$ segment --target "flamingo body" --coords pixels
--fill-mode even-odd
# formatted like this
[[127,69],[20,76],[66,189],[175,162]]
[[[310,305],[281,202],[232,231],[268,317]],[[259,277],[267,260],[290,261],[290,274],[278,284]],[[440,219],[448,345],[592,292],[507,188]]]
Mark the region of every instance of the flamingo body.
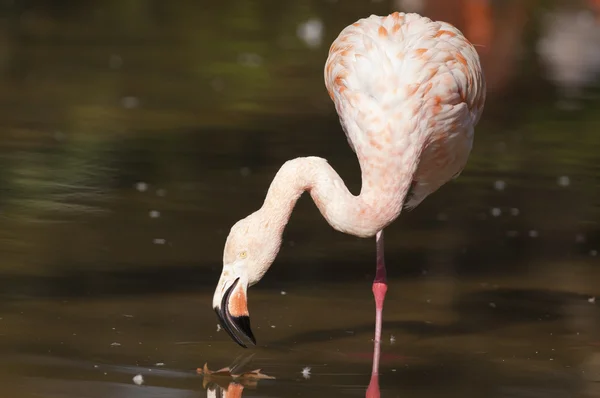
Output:
[[361,167],[362,187],[359,195],[352,195],[338,174],[324,159],[316,157],[296,158],[285,163],[274,177],[261,208],[235,224],[231,229],[224,248],[222,273],[213,298],[213,306],[224,328],[236,342],[245,347],[244,339],[256,343],[250,327],[247,303],[247,288],[258,282],[273,263],[280,247],[282,234],[297,200],[303,192],[308,191],[324,218],[335,230],[361,237],[376,236],[377,266],[373,290],[376,306],[375,352],[373,374],[377,376],[383,302],[387,290],[386,271],[383,253],[383,229],[397,218],[403,207],[412,208],[453,177],[457,176],[466,164],[473,142],[474,128],[482,113],[485,100],[485,82],[476,50],[457,28],[443,22],[435,22],[415,14],[395,13],[385,17],[372,16],[358,21],[344,29],[332,44],[325,67],[325,83],[336,109],[350,145],[356,153]]
[[[472,146],[474,127],[482,114],[485,98],[485,82],[476,50],[458,29],[445,22],[435,22],[415,14],[394,13],[385,17],[372,16],[358,21],[344,29],[332,44],[325,68],[325,82],[351,146],[357,155],[364,174],[376,175],[378,179],[374,182],[392,188],[396,185],[386,180],[402,180],[413,165],[405,163],[414,159],[412,152],[417,151],[418,167],[413,176],[414,183],[411,196],[403,205],[412,208],[462,170],[466,163]],[[396,195],[393,189],[388,189],[388,195]]]

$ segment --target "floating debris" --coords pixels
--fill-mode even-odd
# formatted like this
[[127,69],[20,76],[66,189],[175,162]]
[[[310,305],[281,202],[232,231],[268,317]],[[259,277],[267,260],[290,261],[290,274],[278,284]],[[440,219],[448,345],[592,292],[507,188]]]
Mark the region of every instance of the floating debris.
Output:
[[135,188],[140,192],[144,192],[147,191],[148,187],[148,184],[144,182],[139,182],[135,184]]
[[221,325],[219,324],[217,324],[217,328],[216,331],[219,332],[222,330]]
[[157,245],[164,245],[166,242],[166,240],[162,238],[155,238],[154,240],[153,238],[153,243]]
[[154,366],[161,367],[165,366],[165,363],[162,362],[158,362],[154,364],[156,365]]
[[504,191],[504,190],[506,187],[506,182],[502,180],[498,180],[494,182],[494,189],[498,191]]
[[529,233],[529,237],[533,238],[537,238],[539,235],[538,231],[534,230],[530,230]]
[[116,347],[121,346],[121,344],[117,342],[114,342],[109,345],[112,347]]
[[594,297],[590,297],[589,299],[588,297],[588,302],[592,304],[594,304],[596,300],[596,298]]
[[150,218],[159,218],[161,214],[160,211],[156,210],[151,210],[149,213]]
[[302,376],[306,379],[310,379],[311,375],[311,368],[309,367],[304,367],[301,372]]
[[570,185],[570,178],[567,176],[560,176],[557,181],[557,184],[562,187],[566,187]]
[[223,382],[234,381],[246,385],[255,385],[259,380],[274,379],[276,378],[261,373],[261,369],[257,369],[252,371],[246,372],[239,374],[233,374],[230,367],[226,367],[216,371],[211,371],[208,367],[206,362],[203,367],[197,369],[197,373],[204,376],[203,385],[204,389],[212,381],[219,385]]
[[288,292],[284,291],[279,292],[282,294],[280,295],[287,295],[287,293]]
[[133,377],[133,382],[137,385],[142,385],[144,382],[143,376],[140,374],[137,375]]
[[502,213],[501,209],[499,208],[492,208],[490,214],[495,217],[499,217]]
[[393,344],[396,342],[396,339],[394,335],[391,335],[390,338],[390,343]]

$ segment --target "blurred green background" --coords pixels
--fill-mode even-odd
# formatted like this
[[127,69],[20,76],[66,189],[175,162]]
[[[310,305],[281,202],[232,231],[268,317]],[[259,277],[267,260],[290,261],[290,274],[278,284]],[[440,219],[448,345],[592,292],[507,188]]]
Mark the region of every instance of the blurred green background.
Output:
[[[413,212],[403,214],[387,233],[387,253],[391,277],[419,275],[424,272],[517,274],[531,267],[568,267],[578,263],[592,264],[600,247],[600,76],[600,5],[598,1],[474,0],[306,0],[300,1],[256,0],[189,1],[109,0],[1,1],[0,8],[0,290],[4,295],[83,295],[212,289],[220,271],[223,244],[231,224],[259,207],[271,179],[284,160],[304,155],[326,156],[355,193],[361,188],[358,164],[347,143],[323,84],[323,68],[329,46],[343,27],[366,15],[413,10],[455,24],[475,43],[481,56],[490,90],[470,161],[460,178],[435,193]],[[330,278],[333,282],[373,277],[374,242],[333,232],[306,195],[292,217],[280,256],[264,283]]]

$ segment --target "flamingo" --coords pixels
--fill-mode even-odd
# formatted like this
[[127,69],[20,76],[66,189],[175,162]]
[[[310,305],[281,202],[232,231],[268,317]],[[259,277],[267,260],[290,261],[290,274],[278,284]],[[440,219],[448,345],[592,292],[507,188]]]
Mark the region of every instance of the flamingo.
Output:
[[376,236],[376,273],[372,288],[376,309],[373,378],[378,375],[383,306],[387,288],[386,266],[384,259],[384,229],[398,217],[403,209],[412,209],[449,180],[458,176],[465,166],[472,147],[475,127],[483,111],[486,94],[485,81],[476,49],[455,26],[412,13],[396,13],[386,16],[372,16],[361,19],[343,29],[331,46],[324,70],[325,85],[333,102],[349,144],[356,154],[361,168],[362,187],[359,196],[352,195],[336,171],[321,157],[302,157],[286,161],[276,174],[268,190],[262,207],[233,225],[225,243],[222,272],[213,297],[213,306],[223,327],[239,345],[257,344],[251,329],[247,300],[247,289],[261,280],[275,259],[282,243],[282,234],[297,201],[303,192],[308,191],[322,215],[333,228],[344,233],[364,238]]

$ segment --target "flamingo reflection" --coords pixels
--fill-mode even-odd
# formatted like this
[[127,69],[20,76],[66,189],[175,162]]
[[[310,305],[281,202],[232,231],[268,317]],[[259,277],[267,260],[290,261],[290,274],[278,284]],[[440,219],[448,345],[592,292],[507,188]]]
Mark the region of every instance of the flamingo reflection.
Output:
[[274,377],[261,373],[260,369],[249,371],[242,371],[248,365],[254,354],[251,355],[244,355],[237,357],[231,365],[216,371],[210,371],[206,363],[202,369],[198,369],[198,373],[203,375],[203,386],[207,391],[207,398],[234,398],[241,397],[245,388],[256,388],[259,381],[267,379],[274,379]]
[[[215,371],[209,370],[206,363],[202,369],[198,369],[198,373],[203,376],[203,387],[207,391],[206,398],[235,398],[242,397],[244,389],[256,389],[260,380],[275,379],[274,377],[261,373],[260,369],[249,371],[242,371],[249,363],[254,354],[247,356],[240,356],[228,367]],[[380,398],[379,375],[379,368],[381,344],[379,340],[375,340],[374,347],[371,378],[366,393],[366,398]]]

